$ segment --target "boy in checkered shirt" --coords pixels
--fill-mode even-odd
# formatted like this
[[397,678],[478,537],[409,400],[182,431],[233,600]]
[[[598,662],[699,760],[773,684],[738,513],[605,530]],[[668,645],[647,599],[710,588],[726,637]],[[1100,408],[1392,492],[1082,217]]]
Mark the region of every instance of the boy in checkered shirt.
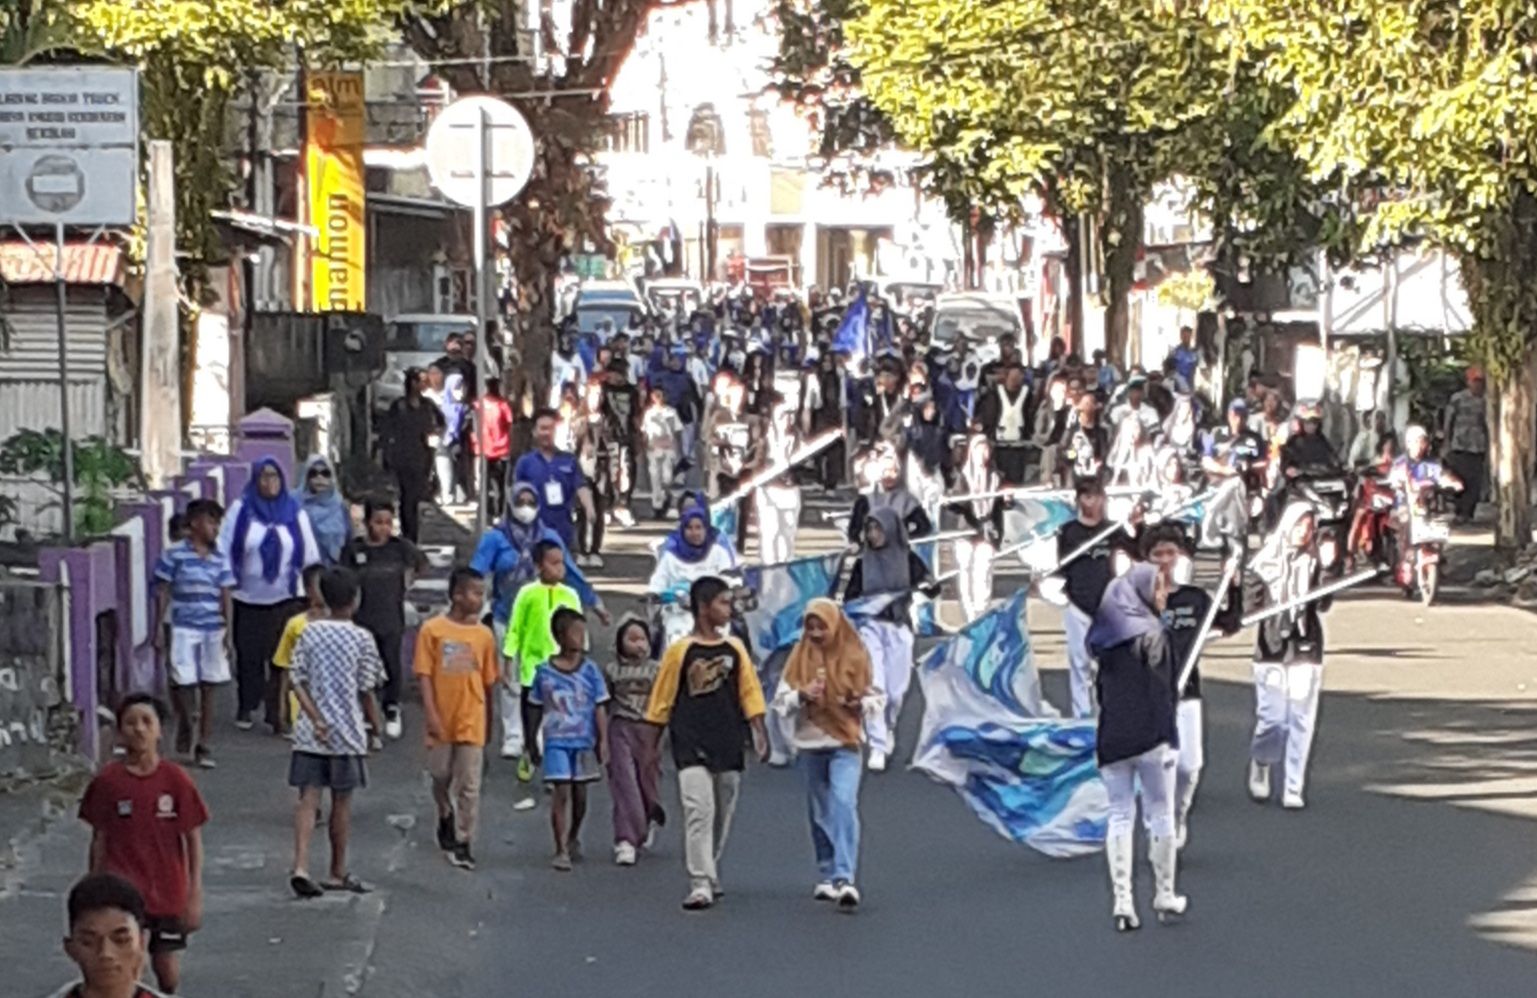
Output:
[[[328,570],[320,579],[320,591],[329,615],[310,622],[300,635],[293,654],[292,683],[301,710],[294,724],[289,783],[300,792],[295,814],[295,857],[289,885],[300,898],[314,898],[327,890],[365,893],[370,889],[350,873],[345,859],[350,827],[350,800],[353,790],[366,785],[365,758],[370,748],[365,719],[376,731],[382,729],[382,721],[372,693],[383,681],[383,664],[371,634],[351,621],[360,594],[355,574],[341,568]],[[329,879],[318,885],[308,874],[309,841],[323,789],[331,792],[330,828],[331,862]]]

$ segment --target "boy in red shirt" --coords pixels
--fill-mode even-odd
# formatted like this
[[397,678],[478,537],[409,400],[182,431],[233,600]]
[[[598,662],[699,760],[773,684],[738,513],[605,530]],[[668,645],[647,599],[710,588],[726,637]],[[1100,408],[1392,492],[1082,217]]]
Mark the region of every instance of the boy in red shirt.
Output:
[[180,952],[186,948],[188,935],[200,927],[203,911],[201,827],[208,821],[208,811],[193,781],[181,767],[160,758],[159,747],[164,709],[156,699],[143,693],[126,696],[117,712],[118,738],[126,755],[106,766],[88,785],[80,806],[80,817],[93,827],[89,873],[115,873],[143,893],[151,963],[161,990],[173,994],[179,986]]

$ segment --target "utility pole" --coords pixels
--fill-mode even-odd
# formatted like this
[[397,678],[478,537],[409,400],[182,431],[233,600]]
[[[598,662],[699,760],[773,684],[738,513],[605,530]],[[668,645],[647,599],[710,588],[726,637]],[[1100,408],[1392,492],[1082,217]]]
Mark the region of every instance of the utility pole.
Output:
[[157,140],[149,142],[147,216],[147,253],[141,360],[141,445],[143,469],[152,488],[166,488],[181,470],[182,418],[178,308],[175,257],[175,224],[173,148],[169,141]]

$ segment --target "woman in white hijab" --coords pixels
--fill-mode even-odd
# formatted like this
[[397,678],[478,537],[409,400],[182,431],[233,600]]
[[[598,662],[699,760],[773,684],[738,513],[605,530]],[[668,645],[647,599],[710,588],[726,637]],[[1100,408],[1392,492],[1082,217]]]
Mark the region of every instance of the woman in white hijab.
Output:
[[[1324,638],[1319,615],[1328,609],[1331,597],[1324,597],[1268,618],[1258,625],[1253,666],[1256,695],[1256,722],[1251,748],[1248,791],[1258,803],[1270,800],[1272,766],[1283,765],[1282,806],[1291,809],[1302,809],[1307,765],[1315,732],[1324,657]],[[1286,507],[1277,526],[1249,564],[1244,590],[1244,606],[1252,612],[1283,605],[1310,591],[1319,584],[1320,564],[1314,543],[1315,517],[1311,505],[1294,501]]]

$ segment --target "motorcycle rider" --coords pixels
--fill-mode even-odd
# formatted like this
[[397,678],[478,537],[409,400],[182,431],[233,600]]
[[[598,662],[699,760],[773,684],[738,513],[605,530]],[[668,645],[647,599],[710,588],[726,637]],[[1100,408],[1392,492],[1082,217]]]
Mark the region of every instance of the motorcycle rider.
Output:
[[1404,432],[1405,453],[1394,461],[1388,475],[1390,484],[1395,488],[1397,500],[1392,526],[1399,534],[1399,551],[1408,551],[1408,525],[1412,514],[1417,515],[1425,513],[1426,489],[1439,488],[1459,491],[1464,487],[1462,481],[1444,468],[1441,462],[1430,456],[1430,441],[1425,429],[1418,425],[1410,425]]

